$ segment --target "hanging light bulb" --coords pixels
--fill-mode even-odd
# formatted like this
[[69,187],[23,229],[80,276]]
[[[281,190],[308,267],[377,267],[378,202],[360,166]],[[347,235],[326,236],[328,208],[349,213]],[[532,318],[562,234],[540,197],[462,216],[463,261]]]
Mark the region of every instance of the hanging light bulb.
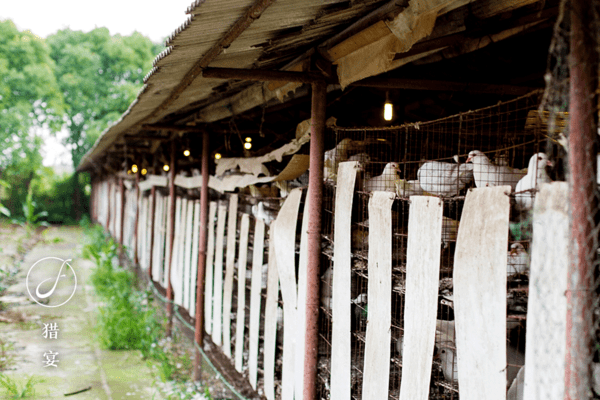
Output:
[[245,144],[244,142],[244,147],[246,150],[250,150],[252,147],[252,143],[250,142],[246,142]]
[[131,174],[132,172],[132,170],[128,170],[127,173],[127,174]]
[[245,140],[245,142],[251,142],[252,140],[252,138],[250,137],[246,137]]
[[133,173],[137,173],[138,171],[138,166],[135,164],[133,164],[131,168],[131,170]]
[[163,170],[166,172],[168,172],[170,170],[170,166],[168,164],[164,164],[163,166]]
[[145,168],[144,167],[141,171],[142,176],[143,175],[146,175],[147,173],[147,169]]
[[389,121],[391,121],[393,117],[393,106],[391,102],[389,101],[388,92],[386,92],[386,101],[384,105],[384,120]]
[[186,151],[185,149],[183,153],[186,157],[190,156],[190,150],[186,149]]
[[220,153],[215,153],[214,158],[217,160],[221,159],[221,157],[222,157]]

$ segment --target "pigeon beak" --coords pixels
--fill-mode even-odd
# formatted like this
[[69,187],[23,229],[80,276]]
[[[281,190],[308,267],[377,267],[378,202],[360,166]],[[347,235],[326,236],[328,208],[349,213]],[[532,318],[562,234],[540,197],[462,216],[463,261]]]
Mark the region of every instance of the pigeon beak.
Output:
[[472,156],[469,156],[466,161],[465,163],[473,162],[472,161]]
[[552,161],[548,160],[547,162],[547,166],[552,167],[554,166],[552,165],[554,165]]

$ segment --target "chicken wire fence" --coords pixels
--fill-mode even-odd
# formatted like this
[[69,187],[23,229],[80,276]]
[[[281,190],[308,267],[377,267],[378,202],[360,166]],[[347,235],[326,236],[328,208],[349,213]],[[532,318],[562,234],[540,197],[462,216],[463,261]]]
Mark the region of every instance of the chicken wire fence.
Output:
[[[368,311],[368,245],[369,225],[368,202],[373,191],[389,191],[397,195],[392,207],[392,305],[389,392],[389,399],[399,399],[402,365],[409,201],[411,195],[438,195],[443,202],[442,242],[440,267],[435,355],[432,368],[430,399],[455,399],[459,397],[455,357],[453,287],[452,275],[457,234],[467,190],[473,187],[508,185],[512,186],[509,243],[507,250],[507,351],[509,355],[507,385],[511,384],[524,362],[528,284],[528,253],[531,241],[531,210],[533,197],[539,184],[560,178],[554,170],[547,171],[550,161],[545,153],[545,132],[538,111],[542,92],[535,92],[511,101],[433,121],[390,128],[335,128],[337,145],[325,154],[325,189],[323,203],[323,243],[319,357],[318,369],[320,398],[329,399],[329,386],[331,346],[331,287],[333,263],[333,231],[336,172],[340,162],[350,160],[359,163],[352,213],[352,286],[352,399],[362,398],[362,378],[365,355],[365,340]],[[526,175],[525,168],[533,173],[533,178],[519,183]]]

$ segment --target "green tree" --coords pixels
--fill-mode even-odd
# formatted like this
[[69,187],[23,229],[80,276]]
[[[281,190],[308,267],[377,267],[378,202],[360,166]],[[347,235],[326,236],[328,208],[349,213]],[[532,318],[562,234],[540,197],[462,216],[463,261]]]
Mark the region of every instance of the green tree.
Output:
[[42,143],[35,131],[39,129],[59,130],[63,123],[62,118],[64,110],[63,98],[55,76],[55,65],[50,56],[50,50],[43,40],[28,31],[20,32],[11,20],[0,21],[0,177],[10,185],[8,207],[13,211],[20,213],[21,205],[25,199],[31,182],[36,175],[36,171],[41,167],[42,159],[39,152]]
[[[87,33],[66,29],[48,37],[47,42],[51,49],[51,57],[55,61],[59,85],[67,105],[65,120],[69,135],[65,143],[71,152],[73,164],[76,167],[84,156],[91,148],[101,133],[112,123],[118,120],[135,98],[143,83],[143,77],[151,68],[153,59],[161,48],[142,35],[136,32],[130,36],[110,35],[109,30],[105,28],[98,28]],[[81,218],[81,190],[80,179],[76,173],[74,177],[74,189],[75,219]]]

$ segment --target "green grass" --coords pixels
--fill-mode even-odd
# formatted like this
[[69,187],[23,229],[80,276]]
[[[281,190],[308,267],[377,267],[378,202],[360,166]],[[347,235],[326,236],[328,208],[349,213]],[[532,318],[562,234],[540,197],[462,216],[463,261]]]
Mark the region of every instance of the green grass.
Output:
[[100,226],[88,226],[86,230],[87,242],[83,250],[83,256],[96,262],[96,267],[91,274],[91,282],[102,303],[99,310],[98,321],[98,338],[103,347],[112,350],[139,350],[159,377],[161,381],[179,389],[175,399],[189,399],[198,388],[188,391],[192,358],[178,346],[173,345],[177,338],[165,338],[166,320],[158,314],[153,306],[154,299],[152,291],[141,291],[136,289],[138,283],[135,275],[130,271],[120,266],[118,262],[118,244],[106,234]]
[[23,386],[19,385],[16,381],[4,374],[0,373],[0,388],[4,389],[5,394],[10,397],[3,397],[9,399],[14,399],[29,398],[34,397],[36,393],[34,385],[39,382],[39,381],[32,376],[25,382]]

